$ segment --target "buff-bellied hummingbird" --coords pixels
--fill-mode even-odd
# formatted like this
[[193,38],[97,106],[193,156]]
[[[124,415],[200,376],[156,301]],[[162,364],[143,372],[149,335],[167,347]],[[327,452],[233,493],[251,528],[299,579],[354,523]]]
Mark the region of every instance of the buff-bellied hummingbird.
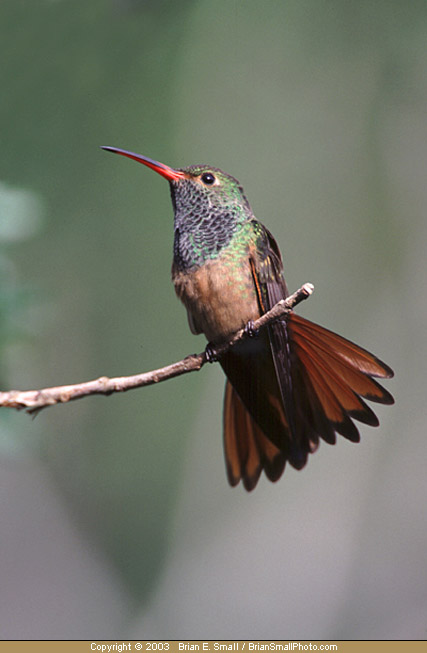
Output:
[[[304,468],[309,454],[317,449],[320,439],[334,445],[337,432],[354,443],[361,439],[353,419],[372,426],[379,425],[377,417],[363,399],[391,405],[394,398],[373,377],[391,378],[394,371],[372,354],[346,339],[292,312],[284,318],[269,325],[253,337],[244,339],[219,358],[226,377],[223,424],[225,456],[229,483],[234,487],[242,480],[245,489],[253,490],[263,470],[270,481],[279,480],[287,462],[297,469]],[[247,326],[288,295],[279,248],[271,233],[255,218],[241,185],[235,178],[212,166],[197,165],[176,169],[135,153],[111,147],[102,148],[131,158],[151,168],[169,181],[174,212],[174,236],[172,278],[177,294],[186,307],[191,331],[195,334],[204,333],[212,347],[227,340],[235,332]]]

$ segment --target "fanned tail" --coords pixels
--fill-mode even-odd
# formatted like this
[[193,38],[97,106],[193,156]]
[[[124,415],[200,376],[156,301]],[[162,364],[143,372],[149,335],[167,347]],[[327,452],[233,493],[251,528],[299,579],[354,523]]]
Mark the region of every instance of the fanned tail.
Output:
[[[321,387],[328,386],[334,393],[343,410],[356,413],[351,416],[363,422],[362,415],[367,419],[366,423],[377,426],[378,420],[371,424],[366,404],[360,400],[360,396],[375,402],[386,404],[393,404],[394,400],[391,394],[371,377],[384,378],[392,378],[394,374],[391,368],[371,353],[352,342],[314,323],[291,312],[287,325],[294,353],[302,360],[305,370],[310,377],[320,375],[324,378]],[[315,390],[321,395],[321,388],[315,383]]]
[[231,486],[236,486],[241,479],[246,490],[251,491],[256,485],[263,469],[270,481],[277,481],[282,474],[286,463],[286,457],[265,435],[246,409],[230,382],[227,380],[224,401],[224,448],[228,479]]
[[[224,410],[224,439],[229,483],[234,486],[241,480],[248,491],[254,488],[263,469],[270,480],[275,481],[282,475],[287,460],[294,468],[301,469],[306,463],[308,454],[316,451],[320,438],[332,445],[336,440],[336,432],[353,442],[359,442],[360,436],[353,419],[372,426],[379,426],[378,418],[364,400],[387,404],[394,403],[392,395],[377,382],[374,378],[392,378],[392,369],[369,352],[348,340],[291,312],[285,323],[276,323],[276,337],[280,329],[286,329],[287,352],[277,350],[280,337],[272,348],[268,347],[266,330],[259,335],[262,346],[254,356],[244,356],[244,349],[228,352],[221,362],[229,379],[226,386]],[[291,420],[287,414],[287,409],[292,404]],[[284,365],[283,360],[284,354],[288,357]]]

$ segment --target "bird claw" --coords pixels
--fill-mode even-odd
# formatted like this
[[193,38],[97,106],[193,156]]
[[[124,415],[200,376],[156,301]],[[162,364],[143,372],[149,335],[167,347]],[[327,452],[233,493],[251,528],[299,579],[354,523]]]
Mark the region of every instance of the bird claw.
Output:
[[205,355],[207,362],[212,363],[216,362],[218,361],[218,357],[214,346],[210,343],[209,342],[205,349]]
[[259,329],[255,328],[253,320],[249,320],[244,328],[244,331],[246,335],[250,338],[257,337],[259,334]]

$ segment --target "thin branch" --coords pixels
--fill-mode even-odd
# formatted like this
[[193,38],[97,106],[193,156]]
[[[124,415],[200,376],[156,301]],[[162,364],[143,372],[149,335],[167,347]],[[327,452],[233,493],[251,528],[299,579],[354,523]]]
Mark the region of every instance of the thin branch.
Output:
[[[53,387],[37,390],[0,392],[0,406],[18,409],[24,409],[29,413],[34,413],[44,408],[55,404],[67,402],[91,395],[98,394],[107,395],[153,384],[191,372],[200,370],[208,360],[206,352],[191,355],[175,363],[159,369],[131,376],[110,378],[103,377],[90,381],[76,384]],[[270,323],[285,316],[299,303],[311,295],[314,289],[313,284],[307,283],[285,300],[280,300],[271,310],[264,314],[250,326],[257,331]],[[233,335],[227,343],[215,346],[214,354],[216,358],[220,358],[228,349],[247,336],[245,329],[241,329]]]

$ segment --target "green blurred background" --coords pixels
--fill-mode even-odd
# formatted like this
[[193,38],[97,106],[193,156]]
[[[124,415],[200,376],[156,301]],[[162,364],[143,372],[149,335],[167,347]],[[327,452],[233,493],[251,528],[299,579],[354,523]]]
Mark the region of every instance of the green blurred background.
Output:
[[228,488],[222,458],[221,425],[223,378],[218,366],[154,387],[106,398],[95,397],[42,412],[36,420],[5,411],[0,414],[0,637],[7,638],[425,638],[427,631],[426,419],[425,378],[427,187],[427,6],[425,1],[255,0],[103,0],[2,0],[0,7],[0,374],[3,389],[40,387],[153,369],[204,348],[204,339],[192,336],[170,281],[172,214],[167,183],[145,168],[99,150],[102,144],[132,149],[176,167],[208,162],[240,178],[257,216],[274,232],[282,250],[289,289],[311,280],[317,292],[299,311],[374,351],[396,369],[396,379],[386,386],[396,395],[396,407],[379,409],[381,429],[361,428],[362,444],[322,445],[303,472],[288,471],[276,486],[262,480],[254,493]]

